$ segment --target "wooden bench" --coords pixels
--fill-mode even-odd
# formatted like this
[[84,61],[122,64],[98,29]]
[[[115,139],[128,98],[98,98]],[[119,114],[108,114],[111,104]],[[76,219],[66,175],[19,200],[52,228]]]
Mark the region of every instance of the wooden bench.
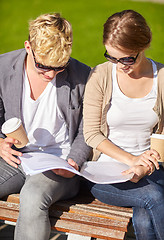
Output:
[[[52,205],[50,209],[50,217],[52,225],[52,229],[62,232],[68,233],[67,239],[70,240],[78,239],[81,240],[91,240],[95,239],[100,240],[105,239],[109,240],[132,239],[136,238],[128,238],[128,232],[129,226],[131,222],[132,212],[132,208],[127,208],[112,206],[104,204],[97,200],[92,197],[87,191],[81,190],[79,194],[75,198],[68,200],[58,202]],[[19,208],[19,194],[11,194],[6,199],[0,200],[0,220],[11,222],[16,222],[18,216]]]

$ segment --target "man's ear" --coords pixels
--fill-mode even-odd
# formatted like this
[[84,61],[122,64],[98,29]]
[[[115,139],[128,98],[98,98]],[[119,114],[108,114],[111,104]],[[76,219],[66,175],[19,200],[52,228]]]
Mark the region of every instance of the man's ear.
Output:
[[27,39],[24,43],[24,45],[27,53],[28,55],[31,50],[31,46],[28,40]]

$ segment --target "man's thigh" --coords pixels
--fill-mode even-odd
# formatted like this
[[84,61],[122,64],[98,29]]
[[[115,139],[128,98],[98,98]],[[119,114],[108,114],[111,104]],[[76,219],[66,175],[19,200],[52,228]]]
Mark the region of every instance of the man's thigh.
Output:
[[77,175],[72,178],[65,178],[57,175],[51,171],[46,171],[48,172],[38,174],[31,176],[27,176],[26,181],[21,191],[21,193],[20,197],[21,203],[30,205],[32,202],[32,205],[36,205],[41,207],[44,206],[48,207],[53,203],[59,200],[71,198],[77,194],[79,189],[79,185],[80,179]]
[[20,170],[19,168],[17,169],[13,167],[8,164],[1,158],[0,159],[0,198],[1,198],[13,193],[19,193],[20,190],[23,185],[25,180],[25,176],[24,175]]

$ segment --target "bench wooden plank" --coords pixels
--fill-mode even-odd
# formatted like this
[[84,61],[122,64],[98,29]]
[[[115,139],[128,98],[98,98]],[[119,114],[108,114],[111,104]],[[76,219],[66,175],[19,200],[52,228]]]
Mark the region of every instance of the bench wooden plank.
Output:
[[6,199],[7,202],[10,203],[8,202],[15,203],[19,204],[19,194],[13,194],[9,195]]
[[74,222],[73,224],[70,222],[62,220],[58,220],[53,228],[54,229],[59,231],[63,231],[64,229],[64,232],[73,233],[96,238],[107,239],[114,240],[118,239],[123,239],[125,235],[125,233],[124,232],[113,229],[110,229],[101,227],[97,227],[93,225],[89,226],[89,228],[87,224],[79,224]]
[[[52,229],[62,232],[70,233],[97,239],[116,240],[123,240],[127,231],[128,231],[128,226],[131,220],[132,214],[132,208],[124,208],[120,207],[112,206],[102,203],[91,196],[85,194],[79,195],[72,199],[58,202],[52,205],[49,211],[50,215],[50,219],[52,224]],[[18,216],[19,210],[19,194],[13,194],[8,196],[8,198],[4,200],[0,200],[0,219],[9,221],[16,222]]]
[[[128,220],[126,225],[125,222],[119,222],[113,219],[105,219],[93,216],[77,214],[78,213],[70,213],[64,212],[62,213],[61,211],[57,211],[53,214],[53,217],[59,218],[60,216],[60,219],[69,221],[74,222],[80,223],[84,223],[84,222],[89,226],[94,224],[94,226],[101,226],[103,227],[117,229],[115,230],[127,231],[127,228]],[[50,215],[51,217],[51,212]]]
[[87,236],[83,236],[75,234],[69,233],[67,239],[68,240],[91,240],[91,238]]
[[[51,211],[59,210],[60,209],[64,211],[68,211],[72,213],[77,213],[85,215],[85,214],[91,216],[96,216],[100,218],[113,219],[120,221],[128,222],[126,221],[128,220],[132,217],[132,213],[124,213],[123,215],[123,209],[120,213],[119,211],[115,212],[110,210],[110,204],[107,211],[102,210],[100,207],[96,209],[91,207],[89,207],[86,205],[81,206],[77,204],[78,205],[68,206],[66,203],[61,202],[57,203],[51,208]],[[128,216],[125,215],[127,214]],[[68,209],[69,206],[69,210]]]

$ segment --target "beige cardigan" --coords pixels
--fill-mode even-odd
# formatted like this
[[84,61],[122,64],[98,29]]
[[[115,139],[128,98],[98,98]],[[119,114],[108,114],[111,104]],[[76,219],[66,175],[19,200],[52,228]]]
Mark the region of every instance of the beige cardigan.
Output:
[[[111,96],[112,92],[112,65],[109,61],[99,65],[94,68],[91,72],[85,89],[84,102],[83,119],[84,117],[84,136],[86,143],[94,149],[96,149],[99,144],[107,138],[108,134],[108,129],[106,119],[106,115],[110,105]],[[158,124],[155,129],[156,133],[161,133],[163,129],[164,123],[164,65],[155,61],[158,71],[158,89],[157,100],[155,105],[153,109],[157,114],[159,116],[159,120]],[[97,160],[99,152],[98,150],[93,160]]]

